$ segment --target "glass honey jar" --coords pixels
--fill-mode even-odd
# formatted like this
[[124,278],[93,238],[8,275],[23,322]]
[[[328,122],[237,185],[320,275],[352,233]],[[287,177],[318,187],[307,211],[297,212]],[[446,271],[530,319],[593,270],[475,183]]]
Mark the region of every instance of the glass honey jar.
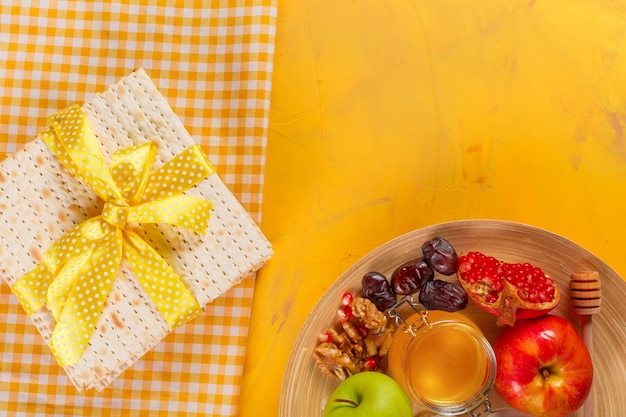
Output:
[[[428,310],[408,296],[399,300],[388,312],[389,316],[396,321],[398,329],[395,333],[388,353],[389,373],[405,390],[414,402],[440,416],[467,415],[474,417],[494,416],[526,416],[514,410],[492,411],[488,396],[492,389],[496,374],[496,360],[494,352],[490,344],[476,324],[463,314],[434,310]],[[401,307],[410,307],[408,319],[404,319],[400,313]]]

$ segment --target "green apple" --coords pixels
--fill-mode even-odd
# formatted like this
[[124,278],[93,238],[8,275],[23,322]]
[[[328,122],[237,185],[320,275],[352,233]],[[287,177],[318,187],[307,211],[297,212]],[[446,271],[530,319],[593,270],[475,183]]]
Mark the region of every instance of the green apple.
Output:
[[411,402],[402,388],[394,379],[380,372],[369,371],[355,374],[343,380],[328,399],[324,412],[324,417],[413,417]]

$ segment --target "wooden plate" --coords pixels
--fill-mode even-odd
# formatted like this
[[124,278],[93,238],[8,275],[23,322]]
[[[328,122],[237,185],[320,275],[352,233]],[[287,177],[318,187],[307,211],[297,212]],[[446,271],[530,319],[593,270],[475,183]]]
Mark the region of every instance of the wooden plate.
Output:
[[[319,333],[335,323],[335,314],[342,294],[347,290],[359,294],[362,275],[370,271],[378,271],[390,277],[393,270],[403,262],[420,255],[422,243],[437,235],[448,240],[459,253],[477,250],[509,262],[527,261],[540,267],[555,279],[562,293],[562,301],[552,313],[566,318],[578,328],[580,319],[572,313],[569,300],[569,284],[571,271],[594,270],[600,273],[603,295],[601,313],[593,317],[594,344],[594,385],[596,416],[626,416],[626,396],[623,391],[626,384],[626,282],[604,262],[580,246],[556,234],[523,224],[493,220],[465,220],[434,225],[408,233],[386,243],[362,258],[337,279],[310,313],[295,343],[286,368],[282,386],[279,417],[322,417],[325,402],[340,381],[320,373],[312,354]],[[501,330],[495,325],[495,318],[483,312],[470,302],[464,313],[477,323],[492,343]],[[505,407],[504,402],[493,392],[489,397],[495,408]],[[416,406],[415,410],[418,415],[430,415]],[[583,416],[581,410],[572,416]]]

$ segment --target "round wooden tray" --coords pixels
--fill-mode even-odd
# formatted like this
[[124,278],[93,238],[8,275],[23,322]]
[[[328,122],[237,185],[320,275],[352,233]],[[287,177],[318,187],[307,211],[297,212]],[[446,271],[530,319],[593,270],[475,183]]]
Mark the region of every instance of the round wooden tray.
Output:
[[[526,261],[539,266],[557,282],[562,293],[562,300],[553,313],[567,319],[578,328],[580,319],[572,313],[569,298],[570,273],[581,270],[595,270],[600,274],[603,295],[601,313],[593,317],[594,335],[594,387],[596,416],[626,416],[626,396],[623,391],[626,384],[626,310],[626,282],[604,262],[580,246],[556,234],[523,224],[493,220],[464,220],[434,225],[410,232],[386,243],[362,258],[337,279],[310,313],[293,347],[284,376],[278,417],[321,417],[327,399],[340,381],[320,373],[312,354],[319,333],[335,323],[335,312],[339,306],[340,298],[345,291],[359,292],[362,275],[370,271],[378,271],[390,277],[393,270],[403,262],[421,255],[421,244],[436,235],[447,239],[460,254],[476,250],[509,262]],[[471,302],[463,312],[482,329],[488,339],[493,342],[501,330],[495,324],[495,317],[484,313]],[[495,409],[505,407],[505,403],[493,392],[490,397]],[[426,416],[430,414],[415,406],[415,415]],[[580,410],[572,416],[583,416]]]

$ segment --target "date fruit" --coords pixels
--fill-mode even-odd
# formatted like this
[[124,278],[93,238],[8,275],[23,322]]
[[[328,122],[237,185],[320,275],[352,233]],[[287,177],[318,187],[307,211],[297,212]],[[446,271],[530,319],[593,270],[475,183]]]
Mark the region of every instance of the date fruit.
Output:
[[430,310],[441,310],[451,312],[462,310],[467,306],[468,300],[468,296],[464,289],[459,285],[449,282],[441,280],[434,280],[426,283],[421,289],[419,295],[419,302],[426,308]]
[[377,307],[379,311],[385,311],[391,307],[396,303],[396,295],[386,277],[380,273],[373,271],[365,274],[362,279],[362,289],[366,298],[367,298]]
[[422,251],[425,258],[433,269],[440,274],[449,276],[455,274],[459,268],[459,256],[447,240],[440,237],[434,237],[434,238],[424,243],[422,247]]
[[413,294],[419,291],[426,282],[431,281],[434,277],[434,272],[426,260],[422,257],[406,262],[395,269],[392,275],[390,284],[396,294],[406,295],[407,294]]

